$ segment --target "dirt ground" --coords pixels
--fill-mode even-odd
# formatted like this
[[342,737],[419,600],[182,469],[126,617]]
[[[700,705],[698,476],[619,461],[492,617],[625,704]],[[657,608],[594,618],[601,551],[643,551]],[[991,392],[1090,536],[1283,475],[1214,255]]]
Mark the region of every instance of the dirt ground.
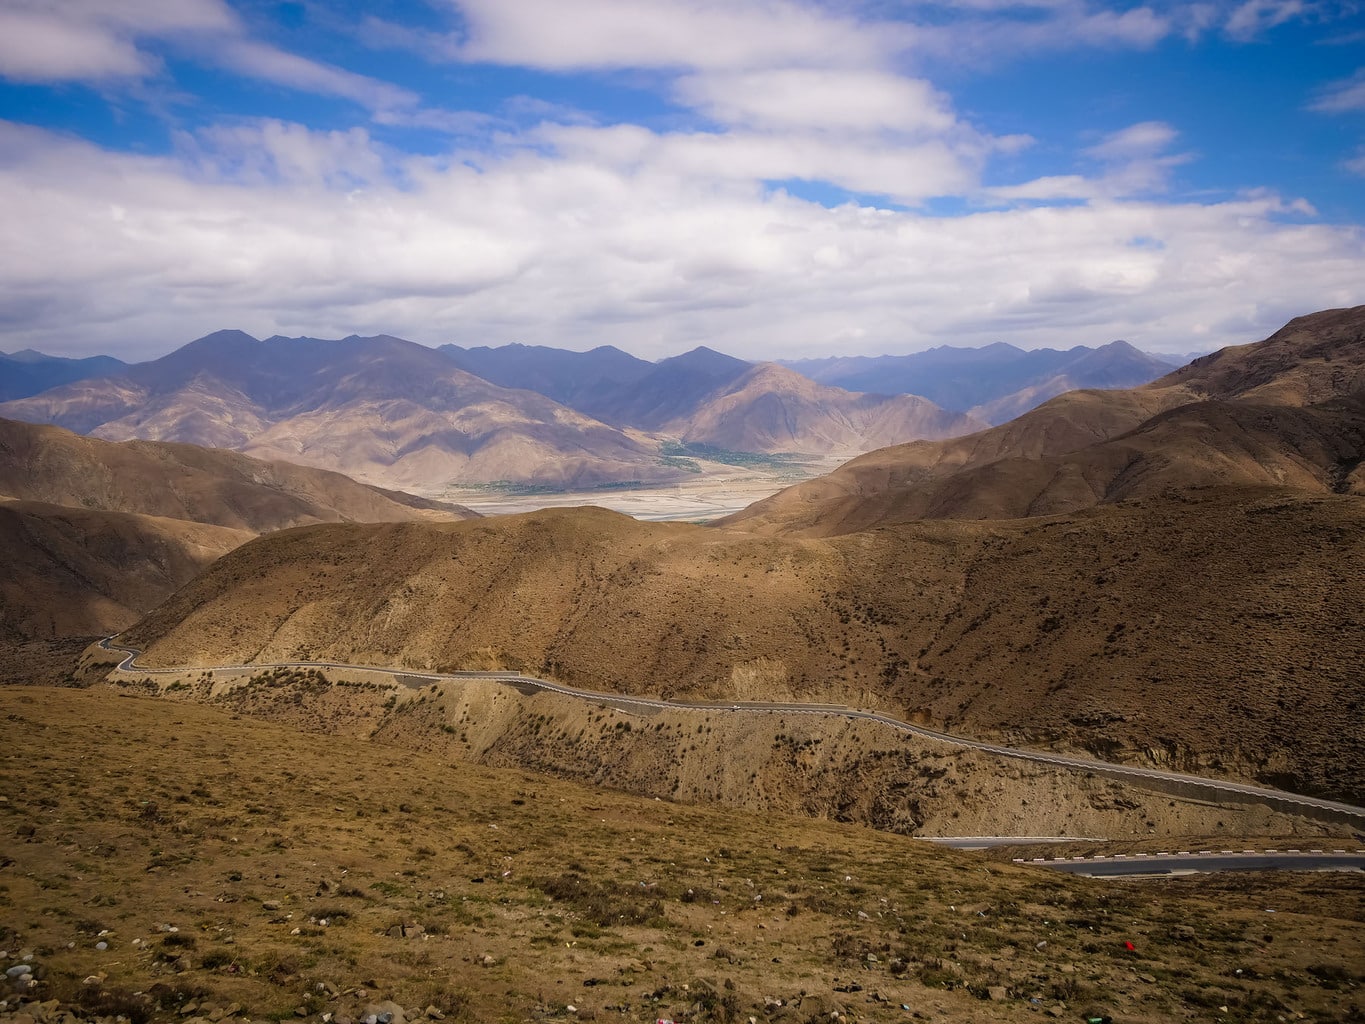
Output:
[[0,1010],[37,1020],[68,1006],[87,1018],[122,1014],[131,1021],[356,1020],[391,1003],[406,1017],[477,1021],[747,1021],[1009,1021],[1106,1015],[1125,1023],[1358,1019],[1365,948],[1365,888],[1358,876],[1322,875],[1131,882],[1093,881],[938,848],[867,828],[773,813],[683,805],[449,760],[382,736],[372,740],[306,734],[211,707],[93,690],[8,688],[0,690],[0,748],[6,784],[0,807],[0,948],[16,972]]

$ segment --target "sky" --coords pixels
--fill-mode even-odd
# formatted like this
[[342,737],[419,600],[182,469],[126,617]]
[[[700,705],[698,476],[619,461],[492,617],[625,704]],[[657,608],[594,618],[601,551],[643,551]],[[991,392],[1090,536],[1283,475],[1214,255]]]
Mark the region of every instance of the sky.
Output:
[[216,329],[325,337],[387,333],[434,345],[540,344],[581,350],[609,343],[651,360],[705,345],[748,359],[912,352],[943,344],[1066,348],[1123,338],[1151,352],[1190,353],[1261,339],[1297,314],[1365,302],[1365,0],[1219,0],[1110,4],[1088,0],[335,0],[0,0],[0,350],[149,359]]

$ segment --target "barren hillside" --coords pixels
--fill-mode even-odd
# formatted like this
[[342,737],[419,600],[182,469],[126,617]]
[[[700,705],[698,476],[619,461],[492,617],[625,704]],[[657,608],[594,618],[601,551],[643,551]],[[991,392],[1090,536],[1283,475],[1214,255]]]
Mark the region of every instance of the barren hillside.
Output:
[[358,521],[374,522],[473,517],[467,509],[366,486],[340,474],[277,461],[268,462],[221,450],[181,444],[138,441],[117,443],[81,436],[60,428],[0,419],[0,495],[55,504],[176,518],[260,533],[315,522]]
[[220,555],[260,533],[308,523],[351,521],[450,521],[474,516],[468,509],[365,486],[339,474],[189,445],[139,441],[118,444],[78,435],[60,428],[0,419],[0,543],[5,571],[0,593],[0,679],[48,680],[64,677],[74,660],[73,647],[131,624]]
[[278,533],[234,551],[127,634],[157,664],[192,664],[320,658],[425,668],[513,667],[606,690],[750,699],[803,699],[882,707],[954,729],[1085,748],[1102,754],[1255,777],[1312,792],[1365,797],[1360,609],[1365,603],[1365,511],[1357,498],[1269,489],[1212,491],[1091,509],[1073,515],[986,524],[926,521],[821,541],[776,539],[679,525],[647,525],[598,510],[577,510],[445,525],[323,526]]
[[[948,441],[911,443],[868,453],[825,476],[787,489],[720,523],[757,532],[827,535],[928,516],[973,519],[1005,518],[1073,509],[1120,498],[1159,493],[1162,487],[1279,482],[1330,490],[1351,479],[1362,456],[1359,395],[1365,392],[1365,310],[1365,306],[1299,317],[1264,342],[1222,350],[1148,385],[1124,391],[1070,391],[1000,427]],[[1219,409],[1215,404],[1171,418],[1158,415],[1204,399],[1255,404],[1262,411]],[[1290,411],[1309,406],[1323,406],[1300,414]],[[1142,464],[1130,473],[1129,460]]]
[[[0,576],[0,652],[7,663],[24,640],[54,641],[66,637],[93,637],[126,628],[218,557],[253,537],[248,531],[131,513],[66,507],[35,502],[0,500],[0,562],[6,569]],[[34,666],[25,659],[25,665],[3,665],[0,678],[16,678]]]
[[677,433],[684,442],[709,444],[736,451],[826,453],[857,453],[914,438],[954,437],[984,425],[968,416],[944,410],[928,400],[912,395],[858,394],[816,383],[772,362],[753,366],[737,379],[708,396],[697,408],[663,426],[665,431]]

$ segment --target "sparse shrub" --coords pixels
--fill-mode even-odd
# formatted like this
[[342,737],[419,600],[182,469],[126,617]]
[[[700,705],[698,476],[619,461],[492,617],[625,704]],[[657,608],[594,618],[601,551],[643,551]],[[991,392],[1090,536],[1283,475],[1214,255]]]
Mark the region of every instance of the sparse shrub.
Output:
[[200,962],[202,969],[213,970],[229,966],[235,962],[236,958],[231,950],[220,948],[206,951]]
[[538,888],[553,899],[569,904],[586,919],[602,927],[624,924],[647,924],[661,921],[664,915],[662,902],[652,893],[624,883],[595,882],[570,872],[536,882]]
[[148,995],[118,987],[110,989],[92,986],[81,989],[76,1001],[81,1010],[92,1017],[125,1018],[132,1024],[147,1024],[153,1012],[153,1003]]

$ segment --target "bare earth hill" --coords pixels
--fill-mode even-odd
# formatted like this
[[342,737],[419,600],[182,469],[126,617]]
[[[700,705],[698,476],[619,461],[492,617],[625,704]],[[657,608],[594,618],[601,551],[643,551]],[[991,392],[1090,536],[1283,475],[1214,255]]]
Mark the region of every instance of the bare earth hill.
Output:
[[1275,489],[1222,489],[1090,509],[1071,515],[992,523],[926,521],[824,540],[791,540],[679,525],[644,524],[600,510],[572,510],[445,525],[321,526],[277,533],[231,552],[126,635],[155,664],[213,664],[314,658],[424,668],[517,668],[600,689],[728,699],[796,699],[881,707],[956,730],[1083,748],[1109,757],[1219,771],[1359,801],[1365,794],[1365,739],[1361,730],[1361,612],[1365,604],[1365,511],[1359,498]]
[[373,522],[474,517],[474,513],[461,507],[367,486],[340,474],[278,461],[268,462],[226,451],[183,444],[137,441],[115,443],[76,434],[61,428],[0,419],[0,495],[54,504],[167,517],[261,533],[316,522],[360,521]]
[[747,370],[735,380],[711,393],[686,415],[663,425],[664,432],[676,433],[683,442],[706,444],[731,450],[770,453],[858,453],[911,438],[940,438],[961,435],[984,425],[968,416],[947,411],[916,395],[859,394],[816,383],[775,363],[762,363]]
[[[753,531],[828,535],[924,517],[999,518],[1071,510],[1102,502],[1160,493],[1163,488],[1224,484],[1282,483],[1321,491],[1360,490],[1360,396],[1365,390],[1365,306],[1299,317],[1262,343],[1225,349],[1143,387],[1124,391],[1067,393],[1001,427],[942,442],[918,442],[883,449],[857,458],[824,477],[794,486],[722,522]],[[1169,413],[1204,399],[1204,405]]]
[[473,517],[467,509],[370,487],[335,473],[188,445],[139,441],[119,444],[78,435],[60,428],[0,419],[0,542],[6,572],[0,584],[0,647],[6,655],[0,678],[45,678],[74,658],[65,638],[88,638],[126,627],[222,554],[260,533],[311,523],[353,521],[440,521]]

